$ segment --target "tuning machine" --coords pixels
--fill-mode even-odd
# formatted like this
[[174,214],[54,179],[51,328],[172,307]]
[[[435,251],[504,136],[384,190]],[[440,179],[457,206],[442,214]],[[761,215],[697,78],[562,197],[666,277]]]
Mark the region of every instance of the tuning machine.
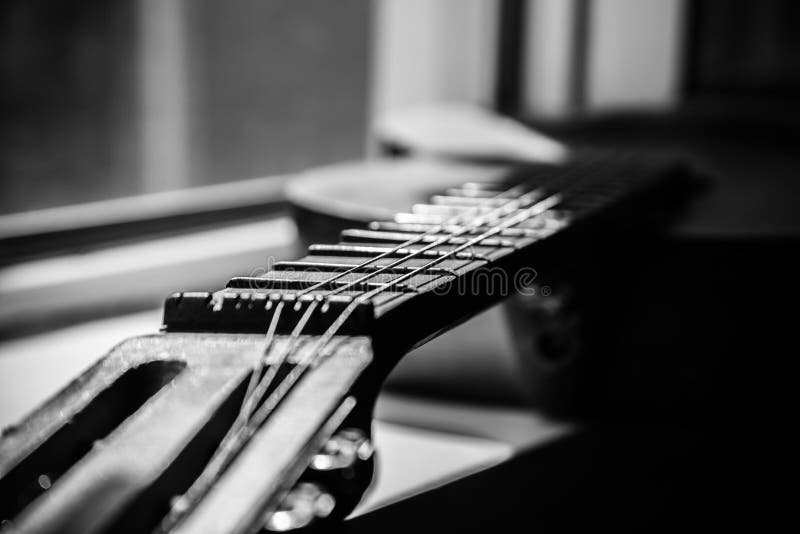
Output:
[[311,527],[321,520],[329,518],[343,519],[356,505],[372,479],[374,448],[370,439],[363,431],[355,428],[345,428],[340,430],[327,440],[319,452],[313,456],[308,469],[295,487],[286,494],[277,509],[266,517],[264,525],[266,530],[276,532],[284,532]]
[[340,471],[345,478],[352,478],[352,472],[360,462],[371,460],[374,450],[373,445],[367,436],[360,429],[348,428],[338,432],[327,441],[320,452],[313,457],[310,467],[317,472]]
[[311,525],[314,521],[328,517],[336,505],[335,498],[318,484],[307,482],[301,482],[285,495],[277,510],[268,515],[265,519],[265,529],[274,532],[283,532],[300,529]]

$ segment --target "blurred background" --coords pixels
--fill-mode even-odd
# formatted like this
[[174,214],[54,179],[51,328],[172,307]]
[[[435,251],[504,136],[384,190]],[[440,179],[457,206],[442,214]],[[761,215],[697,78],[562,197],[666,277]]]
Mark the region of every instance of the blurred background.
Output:
[[[150,0],[66,2],[8,0],[2,4],[0,113],[0,213],[5,214],[286,173],[319,164],[363,157],[371,134],[370,126],[381,113],[411,105],[447,101],[471,102],[535,124],[566,125],[587,117],[632,112],[658,120],[689,121],[710,138],[723,133],[700,120],[713,114],[740,129],[759,128],[759,134],[781,138],[794,123],[800,72],[800,38],[795,30],[800,10],[792,0],[408,0],[283,1]],[[659,123],[634,124],[648,135]]]
[[2,189],[1,211],[5,213],[176,189],[295,171],[310,165],[360,156],[364,146],[370,26],[370,3],[350,0],[337,5],[311,1],[133,1],[113,2],[6,2],[2,8]]
[[[692,238],[693,252],[721,239],[738,243],[710,262],[686,263],[681,255],[657,273],[685,271],[665,279],[657,298],[667,295],[687,329],[702,330],[706,308],[681,309],[689,296],[713,287],[707,298],[732,311],[744,307],[787,337],[790,315],[779,315],[774,299],[795,283],[800,187],[797,141],[800,126],[800,4],[793,0],[92,0],[81,1],[6,0],[0,4],[0,427],[21,417],[125,337],[158,330],[162,299],[172,292],[221,288],[230,277],[261,272],[273,260],[298,256],[302,237],[283,191],[295,174],[320,165],[431,150],[421,109],[437,110],[454,103],[505,117],[569,146],[676,151],[716,181],[712,193],[702,198],[676,236]],[[528,410],[504,413],[427,405],[384,397],[377,416],[495,440],[439,447],[445,441],[402,433],[383,443],[389,478],[421,473],[433,482],[437,463],[454,472],[494,464],[535,443],[564,434],[566,426],[536,419]],[[701,371],[715,376],[731,366],[726,349],[738,345],[742,363],[729,386],[736,391],[766,336],[756,329],[741,343],[749,318],[733,328],[720,317],[714,361]],[[662,345],[663,359],[652,371],[668,390],[676,379],[699,383],[699,364],[687,356],[683,367],[671,367],[675,348],[645,328],[630,344],[636,353],[639,341]],[[473,329],[502,354],[513,353],[503,318],[495,313],[488,331]],[[415,380],[430,393],[444,381],[427,363]],[[423,467],[395,451],[440,451]],[[459,370],[488,383],[484,369],[459,362]],[[707,451],[711,456],[737,438],[737,429]],[[775,354],[784,354],[772,336],[763,343]],[[768,361],[762,367],[793,377]],[[719,460],[718,472],[727,474],[728,464]],[[771,381],[753,391],[772,391]]]

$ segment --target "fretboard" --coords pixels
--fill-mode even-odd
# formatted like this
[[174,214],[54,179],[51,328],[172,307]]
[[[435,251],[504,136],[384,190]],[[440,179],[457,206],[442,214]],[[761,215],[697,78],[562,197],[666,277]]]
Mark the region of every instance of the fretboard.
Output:
[[[543,262],[551,262],[559,246],[569,246],[576,234],[599,240],[626,226],[632,229],[650,223],[651,216],[687,191],[687,173],[669,161],[604,155],[583,158],[567,165],[530,165],[512,169],[500,180],[487,183],[467,183],[432,196],[427,204],[418,204],[390,220],[373,222],[364,228],[343,231],[339,243],[311,245],[306,256],[293,261],[278,261],[262,276],[233,278],[223,291],[175,294],[166,301],[165,331],[265,332],[277,302],[289,302],[277,330],[285,334],[292,330],[310,302],[322,303],[305,326],[304,333],[323,334],[344,310],[357,304],[356,309],[338,329],[341,334],[384,335],[408,348],[491,305],[514,290],[515,276],[524,268],[535,269]],[[503,276],[508,283],[484,284],[483,279]]]

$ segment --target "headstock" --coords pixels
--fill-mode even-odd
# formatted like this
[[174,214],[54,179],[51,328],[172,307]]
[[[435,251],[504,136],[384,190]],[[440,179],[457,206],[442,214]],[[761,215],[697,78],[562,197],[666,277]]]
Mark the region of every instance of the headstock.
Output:
[[[202,473],[241,410],[254,365],[264,350],[264,335],[169,333],[127,340],[28,418],[21,426],[6,431],[0,446],[0,495],[6,530],[25,532],[144,532],[167,527],[178,532],[246,532],[264,524],[272,511],[280,512],[273,521],[275,528],[298,522],[303,506],[294,511],[282,498],[302,476],[305,489],[315,485],[331,505],[323,515],[346,515],[363,492],[371,476],[370,420],[372,399],[359,400],[357,382],[372,361],[371,343],[366,337],[337,336],[321,363],[304,371],[296,387],[282,395],[277,384],[254,406],[255,411],[274,394],[281,399],[265,424],[258,427],[205,494],[202,506],[180,499]],[[282,365],[276,378],[284,378],[302,366],[293,358]],[[313,344],[313,335],[300,338],[297,359]],[[276,336],[271,355],[277,354],[288,341],[287,336]],[[176,508],[182,521],[168,525],[164,522]],[[308,492],[294,492],[299,499],[308,501]]]

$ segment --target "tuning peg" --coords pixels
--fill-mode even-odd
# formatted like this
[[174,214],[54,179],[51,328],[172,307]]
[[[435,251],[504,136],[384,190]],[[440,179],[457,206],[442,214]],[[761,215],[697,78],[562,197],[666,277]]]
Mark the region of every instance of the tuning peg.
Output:
[[336,498],[336,509],[331,515],[342,519],[353,510],[370,484],[374,469],[374,447],[372,442],[364,431],[351,427],[347,427],[338,431],[324,444],[319,452],[313,456],[308,469],[304,476],[304,480],[313,481],[328,489]]
[[347,428],[339,431],[326,441],[320,452],[313,456],[308,470],[302,477],[303,482],[298,483],[284,498],[276,511],[265,517],[264,528],[269,531],[282,532],[303,528],[330,516],[343,518],[355,505],[371,479],[372,471],[371,461],[374,451],[372,441],[359,429]]
[[327,441],[320,452],[313,457],[311,464],[312,469],[318,471],[346,470],[354,467],[356,462],[369,460],[372,456],[374,449],[372,443],[361,430],[349,428],[339,431]]
[[268,515],[265,519],[264,526],[266,530],[276,532],[284,532],[308,526],[315,520],[324,518],[330,515],[336,504],[334,497],[321,488],[319,484],[304,482],[297,485],[283,498],[277,510]]

